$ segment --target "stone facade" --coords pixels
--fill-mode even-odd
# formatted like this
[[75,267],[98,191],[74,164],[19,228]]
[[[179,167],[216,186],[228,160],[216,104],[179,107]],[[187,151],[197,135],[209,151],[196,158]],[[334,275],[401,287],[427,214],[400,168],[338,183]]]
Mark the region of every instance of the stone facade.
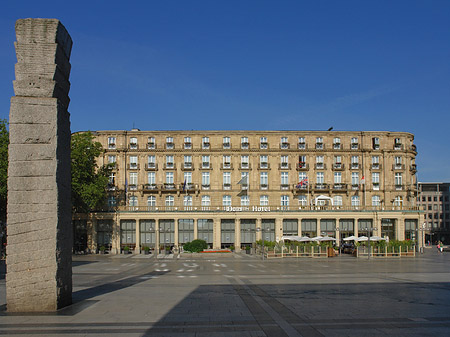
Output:
[[13,84],[15,95],[11,100],[8,193],[8,218],[7,273],[6,280],[7,302],[7,311],[14,312],[54,311],[71,303],[72,293],[71,247],[72,245],[70,167],[70,120],[68,111],[69,97],[70,54],[72,46],[72,40],[63,25],[57,19],[21,19],[16,22],[16,46],[17,63],[15,69],[16,79]]
[[366,131],[361,132],[327,131],[133,131],[96,131],[96,140],[102,144],[105,151],[98,160],[100,164],[114,163],[109,189],[109,208],[115,212],[91,214],[89,219],[78,216],[75,221],[86,221],[86,227],[79,223],[79,229],[85,228],[88,248],[95,251],[100,245],[111,246],[113,253],[125,246],[139,250],[143,245],[159,249],[161,244],[177,248],[194,238],[205,237],[212,248],[234,246],[238,249],[250,244],[262,236],[261,230],[265,227],[271,241],[278,240],[284,235],[319,235],[324,232],[339,240],[347,235],[363,235],[365,227],[374,228],[372,234],[388,236],[392,239],[413,239],[423,216],[416,203],[417,190],[415,160],[417,153],[413,134],[404,132]]

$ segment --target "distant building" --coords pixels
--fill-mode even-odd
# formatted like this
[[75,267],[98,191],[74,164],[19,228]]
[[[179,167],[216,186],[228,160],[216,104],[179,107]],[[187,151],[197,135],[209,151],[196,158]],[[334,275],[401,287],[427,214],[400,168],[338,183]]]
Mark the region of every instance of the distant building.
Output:
[[450,244],[450,200],[449,202],[450,191],[449,193],[450,183],[431,183],[419,182],[419,194],[418,203],[423,209],[425,213],[424,223],[427,230],[426,236],[426,240],[434,243],[441,241],[446,244]]
[[234,246],[238,250],[262,238],[273,242],[287,235],[315,236],[324,235],[335,237],[338,243],[347,236],[376,235],[400,240],[417,238],[419,224],[423,223],[423,214],[416,203],[417,193],[414,135],[403,132],[288,131],[142,131],[135,129],[131,131],[98,131],[93,134],[105,150],[98,160],[99,164],[114,163],[115,168],[110,178],[108,206],[104,210],[89,215],[77,214],[74,219],[76,237],[80,238],[80,248],[84,245],[94,251],[103,245],[117,254],[125,245],[139,253],[141,246],[148,246],[157,250],[163,245],[178,249],[185,243],[197,238],[206,240],[212,249]]

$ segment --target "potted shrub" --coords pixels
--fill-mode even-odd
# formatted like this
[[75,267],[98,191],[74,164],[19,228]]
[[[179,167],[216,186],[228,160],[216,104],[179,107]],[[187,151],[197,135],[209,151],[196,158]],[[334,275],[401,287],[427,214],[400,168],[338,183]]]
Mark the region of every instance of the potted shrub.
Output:
[[250,254],[251,252],[251,247],[250,246],[246,246],[245,248],[246,254]]
[[127,246],[124,246],[123,251],[122,250],[123,254],[129,254],[130,250],[131,249]]
[[233,253],[235,249],[235,248],[233,244],[232,246],[231,244],[230,249]]
[[102,245],[103,246],[100,246],[99,250],[100,254],[104,254],[106,249],[106,247]]
[[142,250],[145,255],[148,255],[150,251],[150,248],[147,246],[142,246],[141,250]]

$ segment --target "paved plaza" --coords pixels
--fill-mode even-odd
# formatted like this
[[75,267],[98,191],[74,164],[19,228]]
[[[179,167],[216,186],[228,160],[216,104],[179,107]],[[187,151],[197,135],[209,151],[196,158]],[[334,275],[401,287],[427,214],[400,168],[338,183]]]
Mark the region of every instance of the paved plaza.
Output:
[[129,336],[364,336],[450,336],[450,253],[438,254],[435,248],[426,248],[424,254],[416,258],[370,260],[345,256],[326,259],[292,259],[262,261],[260,257],[242,254],[187,256],[172,256],[163,259],[146,255],[105,255],[73,256],[74,305],[52,314],[6,314],[5,294],[4,260],[0,277],[0,335],[13,335],[104,336],[108,335]]

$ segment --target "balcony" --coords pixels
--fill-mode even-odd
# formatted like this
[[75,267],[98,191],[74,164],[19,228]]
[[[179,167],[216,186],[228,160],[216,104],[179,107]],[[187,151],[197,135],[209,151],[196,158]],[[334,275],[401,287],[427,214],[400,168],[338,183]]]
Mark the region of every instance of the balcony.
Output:
[[348,184],[337,183],[332,185],[334,186],[332,187],[333,191],[337,192],[342,191],[342,192],[346,192],[348,188],[347,185]]
[[322,150],[325,148],[324,144],[322,143],[316,143],[315,149]]
[[309,164],[308,164],[304,162],[300,162],[298,163],[297,163],[296,167],[297,171],[308,171],[309,169]]
[[156,144],[153,142],[148,142],[147,145],[147,149],[156,149]]
[[372,190],[377,191],[381,190],[380,189],[380,184],[378,183],[372,183]]
[[291,166],[289,163],[283,162],[284,163],[280,163],[279,166],[279,170],[290,170]]
[[358,184],[352,184],[352,190],[359,190],[360,189],[360,185]]
[[303,149],[301,150],[306,149],[307,149],[307,146],[305,142],[299,142],[298,145],[298,149]]
[[405,186],[401,184],[395,184],[395,190],[398,191],[402,191],[406,188],[404,188]]
[[164,183],[162,186],[162,190],[165,191],[175,191],[176,189],[176,185],[173,183]]
[[341,163],[334,163],[332,169],[332,170],[337,171],[341,171],[345,169],[345,165]]
[[333,145],[333,149],[337,150],[341,149],[341,143],[334,143]]
[[289,190],[289,184],[281,184],[280,187],[281,190]]
[[203,184],[201,185],[203,190],[209,190],[210,188],[210,184]]
[[135,184],[129,184],[128,186],[128,190],[132,191],[136,191],[137,189],[137,185]]
[[394,150],[403,150],[403,144],[399,143],[394,143]]
[[148,171],[156,171],[158,169],[158,165],[155,163],[152,162],[145,164],[145,170]]
[[241,145],[241,149],[248,149],[249,147],[249,143],[247,142],[242,142]]
[[350,148],[352,150],[358,150],[359,148],[359,143],[351,143]]
[[233,165],[229,162],[225,162],[221,164],[221,170],[226,170],[230,169],[231,170],[233,169]]
[[224,183],[223,185],[223,189],[226,190],[230,190],[231,188],[231,184],[229,183]]
[[416,152],[417,152],[417,148],[415,144],[413,144],[410,146],[410,150]]
[[129,149],[133,149],[134,150],[138,149],[138,144],[136,143],[130,143],[129,145]]
[[315,169],[318,170],[325,170],[326,168],[326,164],[322,163],[315,163]]
[[242,169],[246,170],[251,168],[250,164],[248,163],[241,163],[239,168],[242,170]]
[[190,142],[185,142],[184,145],[184,149],[191,149],[192,147],[192,143]]
[[261,142],[260,145],[260,149],[268,149],[268,143],[266,142]]
[[172,142],[167,142],[166,145],[166,149],[174,149],[175,147],[174,143]]
[[114,143],[109,143],[108,145],[108,149],[112,149],[112,150],[116,149],[116,144]]
[[249,185],[247,184],[240,184],[241,188],[241,190],[248,190],[249,189]]
[[373,146],[373,150],[379,150],[380,149],[380,145],[378,144],[374,144]]
[[144,184],[143,187],[143,192],[158,192],[158,187],[157,185],[153,183],[154,184]]
[[314,190],[317,191],[324,191],[329,190],[329,185],[324,183],[319,183],[321,184],[315,184],[314,186]]
[[270,166],[268,162],[262,162],[258,164],[258,170],[261,170],[270,169]]
[[288,149],[290,148],[290,144],[286,142],[282,142],[280,145],[280,149]]
[[202,149],[209,149],[210,147],[210,143],[208,142],[203,142],[202,145]]
[[210,162],[202,162],[202,167],[200,168],[205,169],[211,169],[211,165]]
[[393,168],[391,169],[396,170],[405,170],[405,165],[403,164],[393,164]]
[[139,170],[139,166],[140,168],[139,164],[135,163],[129,163],[128,165],[128,169],[131,170]]
[[350,169],[353,170],[359,170],[361,167],[362,166],[358,163],[351,163]]
[[372,170],[381,170],[382,166],[381,164],[377,163],[372,163],[371,167],[369,168]]
[[166,163],[164,165],[164,170],[172,170],[176,169],[176,165],[174,163],[170,162]]
[[230,142],[226,142],[224,143],[223,144],[223,149],[230,149],[231,147],[231,143]]
[[184,162],[183,165],[182,170],[186,171],[190,171],[194,170],[194,167],[192,162]]
[[260,189],[263,190],[267,190],[268,188],[268,184],[260,184]]
[[416,164],[412,164],[410,167],[410,169],[411,173],[415,174],[417,171],[417,166]]
[[116,191],[117,189],[117,187],[113,184],[108,184],[107,186],[107,190],[110,191]]

